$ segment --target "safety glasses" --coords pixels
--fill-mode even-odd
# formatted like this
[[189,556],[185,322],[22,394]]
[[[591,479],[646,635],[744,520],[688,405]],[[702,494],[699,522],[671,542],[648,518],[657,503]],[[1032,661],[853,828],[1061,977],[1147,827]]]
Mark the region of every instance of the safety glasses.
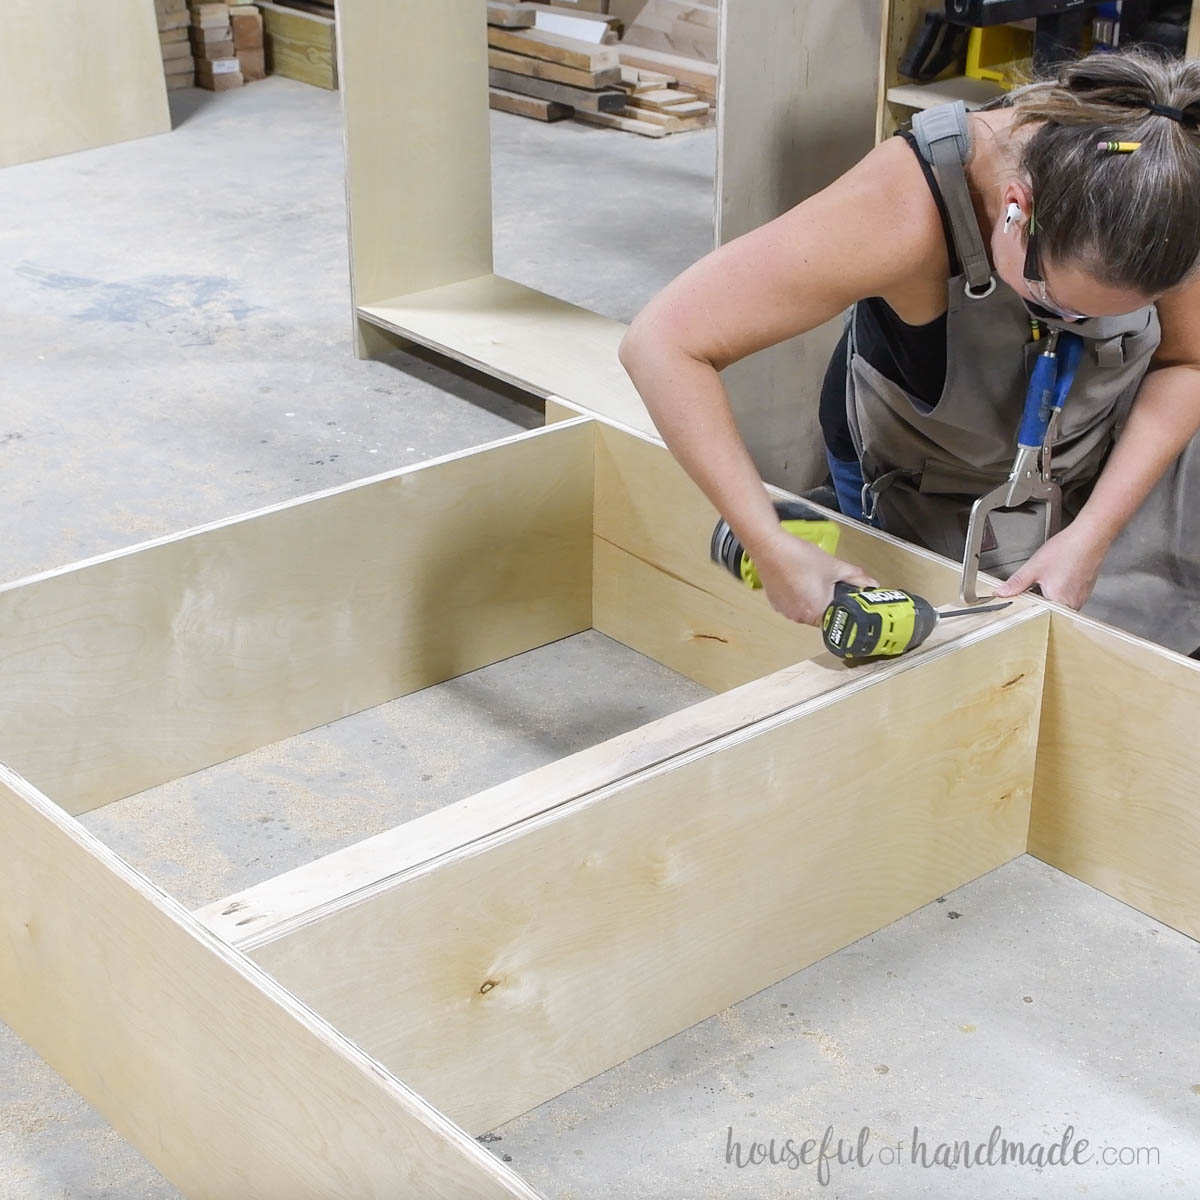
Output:
[[1027,242],[1027,248],[1023,271],[1024,283],[1034,297],[1038,298],[1046,315],[1069,321],[1080,321],[1088,319],[1088,315],[1073,312],[1058,306],[1050,299],[1046,282],[1040,266],[1039,249],[1039,230],[1033,205],[1031,203]]

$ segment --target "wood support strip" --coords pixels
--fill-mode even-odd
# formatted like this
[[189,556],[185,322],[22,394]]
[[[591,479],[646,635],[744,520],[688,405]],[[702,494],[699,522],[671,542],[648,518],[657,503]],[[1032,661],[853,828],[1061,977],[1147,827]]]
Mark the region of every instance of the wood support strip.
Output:
[[415,869],[251,952],[255,959],[470,1131],[490,1129],[1025,851],[1045,647],[1046,617],[1028,610],[921,658],[898,660],[877,674]]

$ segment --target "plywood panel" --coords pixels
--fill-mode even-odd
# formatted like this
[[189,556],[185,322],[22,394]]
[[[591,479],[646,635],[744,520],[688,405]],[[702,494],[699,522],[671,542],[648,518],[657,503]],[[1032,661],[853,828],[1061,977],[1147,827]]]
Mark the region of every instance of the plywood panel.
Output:
[[76,813],[591,626],[592,429],[589,422],[564,424],[252,514],[0,589],[0,756]]
[[535,1198],[536,1193],[475,1142],[239,954],[231,950],[11,771],[0,765],[0,1016],[190,1200],[324,1200],[330,1197]]
[[171,127],[155,12],[151,0],[52,0],[7,0],[3,8],[3,39],[0,56],[0,167],[169,131]]
[[1051,626],[1042,740],[1039,749],[1029,849],[1037,857],[1194,938],[1200,938],[1200,806],[1197,802],[1197,781],[1200,777],[1200,664],[1084,618],[1056,611]]
[[[259,962],[472,1131],[489,1128],[658,1042],[1024,851],[1045,650],[1046,615],[1027,611],[940,652],[897,662],[857,683],[411,871],[253,953]],[[870,754],[863,753],[863,730],[871,730]]]
[[[814,660],[798,662],[700,703],[338,851],[200,909],[195,915],[233,945],[252,947],[273,939],[353,895],[376,887],[391,877],[653,766],[751,724],[891,667],[886,660],[851,668],[823,652]],[[993,614],[939,627],[916,655],[923,655],[1003,619]]]
[[[739,653],[746,652],[746,670],[769,669],[772,641],[778,637],[778,652],[804,658],[813,630],[796,630],[791,623],[773,613],[762,593],[750,593],[744,585],[710,561],[710,538],[718,514],[661,444],[605,424],[597,425],[595,536],[665,574],[678,607],[639,605],[636,588],[652,585],[634,583],[632,564],[624,574],[633,592],[622,599],[615,591],[617,575],[597,575],[594,624],[607,633],[641,649],[639,628],[660,630],[651,639],[684,642],[694,634],[720,633],[719,624],[742,630],[737,643]],[[912,590],[939,605],[956,603],[959,573],[957,564],[833,514],[841,529],[840,557],[863,567],[884,585]],[[726,654],[720,644],[707,647],[714,663]],[[722,686],[719,676],[700,676],[712,686]],[[674,620],[677,634],[663,633]],[[695,654],[701,649],[698,643],[689,648]],[[673,660],[676,669],[690,670]]]
[[489,275],[468,281],[363,307],[361,314],[368,321],[538,395],[558,394],[578,403],[590,411],[649,432],[654,427],[637,392],[616,356],[626,325],[498,276]]
[[[829,184],[868,152],[874,143],[881,26],[879,0],[802,0],[784,5],[774,0],[745,0],[721,5],[720,104],[718,109],[717,242],[720,246],[777,217]],[[841,325],[835,322],[736,364],[723,375],[741,428],[758,467],[769,482],[797,491],[818,484],[827,474],[817,419],[820,385]]]
[[345,119],[347,188],[350,213],[351,267],[355,303],[361,305],[488,274],[493,267],[485,6],[478,0],[448,0],[405,6],[401,17],[393,0],[355,0],[340,6],[338,14],[339,73]]

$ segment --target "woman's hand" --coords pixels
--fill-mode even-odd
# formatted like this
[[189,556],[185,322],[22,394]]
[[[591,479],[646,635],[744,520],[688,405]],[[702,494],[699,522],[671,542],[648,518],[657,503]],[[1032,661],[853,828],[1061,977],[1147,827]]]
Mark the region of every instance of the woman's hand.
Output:
[[769,602],[776,611],[796,622],[819,626],[826,609],[833,598],[836,582],[843,581],[863,587],[878,586],[876,581],[858,567],[833,557],[812,544],[782,530],[753,556]]
[[1038,584],[1043,596],[1075,610],[1080,609],[1089,599],[1111,539],[1092,530],[1082,520],[1078,519],[1044,544],[1017,572],[995,590],[998,597],[1012,597]]

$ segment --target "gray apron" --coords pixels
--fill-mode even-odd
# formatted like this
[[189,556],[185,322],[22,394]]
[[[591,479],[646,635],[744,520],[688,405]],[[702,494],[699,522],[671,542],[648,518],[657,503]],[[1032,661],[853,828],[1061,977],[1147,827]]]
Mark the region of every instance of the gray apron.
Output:
[[[847,361],[847,401],[850,431],[863,470],[865,507],[886,531],[961,561],[971,502],[1009,477],[1032,364],[1046,343],[1032,340],[1030,314],[1020,296],[993,277],[964,173],[972,148],[965,109],[959,102],[920,112],[913,121],[913,133],[942,193],[962,273],[949,279],[946,380],[941,396],[932,408],[881,374],[857,352],[855,312],[850,313]],[[1183,506],[1190,446],[1113,545],[1086,613],[1188,653],[1200,646],[1200,612],[1192,601],[1200,575],[1200,529]],[[1080,334],[1086,346],[1053,448],[1053,471],[1063,487],[1065,521],[1077,515],[1118,434],[1161,338],[1156,309],[1152,305],[1127,315],[1069,323],[1043,319],[1042,324]],[[1044,528],[1041,506],[994,513],[980,568],[1006,578],[1040,546]]]

